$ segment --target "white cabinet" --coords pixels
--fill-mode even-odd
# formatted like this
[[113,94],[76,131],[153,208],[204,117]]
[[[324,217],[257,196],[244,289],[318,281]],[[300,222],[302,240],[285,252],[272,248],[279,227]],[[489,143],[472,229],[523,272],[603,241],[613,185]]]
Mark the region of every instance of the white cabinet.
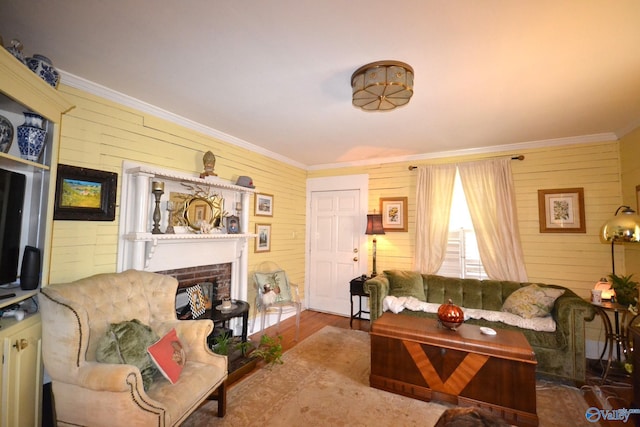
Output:
[[[9,119],[14,127],[14,140],[8,153],[0,153],[0,167],[26,175],[26,185],[20,246],[20,264],[25,245],[40,248],[42,258],[41,273],[41,286],[49,284],[53,211],[58,153],[59,125],[63,114],[73,107],[55,90],[0,46],[0,114]],[[0,349],[2,353],[2,368],[0,372],[0,427],[11,426],[41,426],[41,400],[43,371],[41,357],[41,325],[39,313],[34,313],[19,321],[13,318],[0,318]],[[47,138],[43,152],[38,163],[20,158],[16,137],[18,125],[24,124],[24,111],[38,113],[47,120]],[[34,297],[38,291],[23,291],[18,288],[0,290],[2,293],[13,292],[17,295],[13,298],[0,300],[0,308]]]
[[12,318],[3,318],[0,322],[0,347],[2,355],[2,368],[0,372],[0,427],[41,426],[42,379],[43,375],[41,355],[41,328],[40,313],[35,313],[18,322]]

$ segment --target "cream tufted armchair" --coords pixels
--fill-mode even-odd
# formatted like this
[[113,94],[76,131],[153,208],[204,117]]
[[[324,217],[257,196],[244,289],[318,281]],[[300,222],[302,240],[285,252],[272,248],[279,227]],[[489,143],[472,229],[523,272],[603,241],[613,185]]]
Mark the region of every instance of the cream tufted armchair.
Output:
[[[224,384],[228,374],[227,357],[212,353],[205,342],[214,328],[211,320],[177,320],[175,312],[175,297],[178,283],[174,278],[154,273],[129,270],[121,273],[100,274],[70,283],[44,286],[39,296],[42,319],[42,349],[45,368],[51,378],[57,425],[90,426],[177,426],[217,389],[218,416],[224,416],[226,394]],[[99,339],[104,335],[109,324],[135,319],[149,326],[160,336],[175,328],[185,351],[187,361],[177,382],[173,384],[161,377],[153,382],[148,391],[144,390],[140,370],[133,365],[100,363],[96,361],[96,349]]]

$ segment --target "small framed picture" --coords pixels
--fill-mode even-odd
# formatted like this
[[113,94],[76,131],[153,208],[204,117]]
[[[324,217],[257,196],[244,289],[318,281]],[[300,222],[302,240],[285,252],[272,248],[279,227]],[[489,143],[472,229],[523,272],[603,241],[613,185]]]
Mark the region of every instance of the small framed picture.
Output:
[[538,190],[538,197],[539,219],[540,233],[586,233],[584,205],[584,192],[583,188],[565,188],[561,189]]
[[115,217],[115,208],[117,173],[59,164],[57,172],[54,212],[54,220],[104,221],[113,221]]
[[382,221],[384,232],[408,232],[407,213],[407,197],[393,197],[391,198],[380,198],[380,209],[382,216]]
[[240,225],[239,218],[236,216],[229,216],[227,217],[226,218],[226,223],[227,233],[230,234],[237,234],[241,232],[240,229]]
[[189,304],[192,314],[192,318],[195,319],[202,315],[206,310],[206,303],[204,294],[202,289],[199,284],[186,289],[189,299]]
[[255,252],[269,252],[271,247],[271,224],[256,224],[256,231],[257,237],[255,240]]
[[260,193],[255,193],[255,215],[258,216],[269,216],[269,217],[273,216],[273,195],[266,194]]

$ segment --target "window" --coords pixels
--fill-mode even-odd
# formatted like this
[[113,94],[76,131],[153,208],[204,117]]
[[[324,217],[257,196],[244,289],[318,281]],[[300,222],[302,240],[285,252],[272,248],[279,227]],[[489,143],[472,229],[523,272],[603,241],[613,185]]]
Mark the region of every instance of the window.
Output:
[[473,227],[469,211],[460,179],[459,174],[456,172],[452,205],[450,216],[448,242],[445,259],[437,274],[444,276],[466,278],[487,279],[488,277],[484,269],[480,259],[476,236]]

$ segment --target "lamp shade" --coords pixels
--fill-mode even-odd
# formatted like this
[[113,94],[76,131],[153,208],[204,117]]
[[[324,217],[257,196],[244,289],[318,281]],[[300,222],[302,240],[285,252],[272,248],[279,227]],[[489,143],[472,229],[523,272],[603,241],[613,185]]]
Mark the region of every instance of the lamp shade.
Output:
[[640,243],[640,216],[637,215],[634,210],[627,206],[620,206],[617,210],[615,216],[605,223],[601,231],[601,238],[606,241],[627,242]]
[[365,234],[368,235],[381,235],[385,234],[384,229],[382,223],[382,214],[367,214],[367,226]]

